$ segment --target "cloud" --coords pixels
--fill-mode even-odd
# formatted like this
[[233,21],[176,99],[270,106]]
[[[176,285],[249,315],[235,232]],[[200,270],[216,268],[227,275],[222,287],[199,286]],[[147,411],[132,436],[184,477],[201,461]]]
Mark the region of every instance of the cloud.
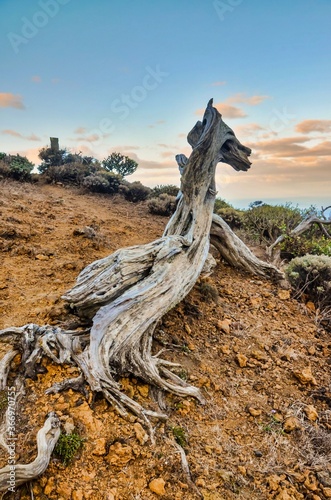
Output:
[[19,95],[15,95],[11,93],[1,93],[0,91],[0,108],[8,108],[25,109],[25,107],[22,101],[22,97]]
[[226,84],[226,81],[217,81],[210,84],[212,86],[222,86]]
[[32,133],[32,134],[28,136],[24,136],[24,135],[14,130],[8,129],[4,130],[3,129],[1,133],[4,135],[8,135],[26,140],[33,141],[40,141],[41,139],[41,138]]
[[31,77],[31,81],[35,83],[40,83],[41,81],[41,77],[39,75],[35,75]]
[[307,136],[297,136],[299,137],[294,137],[263,141],[256,144],[251,144],[250,147],[257,150],[257,152],[267,156],[271,156],[279,158],[300,158],[303,162],[305,158],[314,157],[318,158],[320,157],[331,156],[331,141],[325,141],[313,146],[301,145],[311,139]]
[[154,128],[159,125],[166,123],[166,121],[164,120],[159,120],[150,125],[147,126],[150,128]]
[[270,98],[270,96],[264,95],[258,95],[248,96],[244,93],[238,93],[231,96],[227,98],[225,102],[230,103],[242,103],[247,104],[251,106],[255,106],[260,104],[265,100]]
[[265,130],[265,129],[258,124],[256,123],[247,123],[249,124],[238,125],[236,128],[236,136],[239,137],[243,137],[248,138],[246,137],[256,136],[256,132],[259,132]]
[[[223,117],[228,118],[242,118],[247,116],[243,110],[237,107],[228,104],[224,102],[222,102],[214,104],[214,107],[221,113]],[[205,109],[199,108],[201,109],[196,110],[195,114],[199,115],[200,116],[204,114]]]
[[300,133],[304,133],[308,134],[314,132],[326,133],[331,132],[331,120],[304,120],[296,125],[296,131]]
[[79,127],[73,132],[76,134],[82,134],[86,133],[87,129],[84,127]]

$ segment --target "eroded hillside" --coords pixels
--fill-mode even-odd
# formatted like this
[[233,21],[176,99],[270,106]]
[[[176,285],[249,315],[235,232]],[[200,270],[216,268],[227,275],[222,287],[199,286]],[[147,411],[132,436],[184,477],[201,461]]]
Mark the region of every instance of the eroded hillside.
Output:
[[[185,450],[193,481],[205,500],[250,499],[275,499],[279,500],[331,498],[331,392],[330,387],[331,341],[325,332],[316,325],[314,310],[291,299],[289,291],[229,268],[224,262],[219,262],[214,274],[206,280],[200,280],[187,298],[166,316],[156,330],[154,352],[162,348],[167,359],[181,363],[178,373],[200,387],[206,399],[204,407],[192,399],[183,399],[169,395],[165,398],[169,420],[165,423],[156,423],[156,446],[151,446],[144,429],[132,415],[127,421],[117,415],[107,402],[90,394],[88,398],[71,390],[58,395],[45,395],[45,390],[53,384],[78,373],[75,367],[56,365],[45,360],[37,381],[27,380],[25,398],[18,409],[18,462],[32,461],[36,451],[35,436],[49,411],[56,410],[66,431],[74,429],[85,439],[84,446],[72,463],[65,468],[55,454],[46,472],[31,484],[35,499],[146,500],[160,498],[167,500],[196,499],[200,496],[190,484],[183,470],[176,440]],[[0,245],[1,257],[0,280],[0,328],[28,323],[75,324],[75,317],[69,315],[60,296],[73,285],[77,275],[87,264],[124,246],[148,242],[161,235],[167,219],[162,217],[151,217],[144,204],[131,204],[118,197],[92,196],[58,186],[2,182],[0,196]],[[139,380],[124,377],[121,381],[123,391],[147,407],[156,407],[153,390]],[[21,499],[32,498],[29,489],[21,488]],[[2,450],[0,466],[5,466],[7,458]]]

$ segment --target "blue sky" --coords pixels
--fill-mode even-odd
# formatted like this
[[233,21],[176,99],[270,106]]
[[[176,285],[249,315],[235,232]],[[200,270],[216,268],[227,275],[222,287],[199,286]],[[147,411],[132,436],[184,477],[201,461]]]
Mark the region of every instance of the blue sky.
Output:
[[191,153],[185,138],[211,97],[227,122],[242,142],[253,149],[250,172],[236,172],[222,163],[216,171],[219,195],[237,206],[246,206],[249,202],[259,199],[276,203],[290,201],[302,205],[331,203],[331,121],[330,96],[331,0],[282,0],[266,2],[259,0],[160,0],[97,0],[93,2],[84,0],[0,0],[1,71],[0,90],[0,151],[25,154],[37,164],[38,149],[47,144],[50,136],[59,137],[61,145],[102,159],[113,151],[120,151],[136,159],[140,166],[131,178],[151,186],[168,183],[180,184],[174,157],[176,153]]

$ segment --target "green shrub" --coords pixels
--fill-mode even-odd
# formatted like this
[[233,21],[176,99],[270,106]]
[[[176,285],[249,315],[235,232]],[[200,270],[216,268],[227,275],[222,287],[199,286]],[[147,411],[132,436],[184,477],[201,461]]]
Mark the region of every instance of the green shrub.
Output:
[[181,427],[177,426],[176,427],[172,427],[173,436],[174,436],[176,442],[183,448],[185,448],[187,445],[187,438],[185,430]]
[[139,181],[133,182],[134,183],[129,183],[126,181],[120,185],[119,192],[124,196],[126,200],[133,202],[145,201],[150,194],[151,190],[149,187],[145,186]]
[[91,174],[91,167],[87,165],[80,163],[68,163],[63,165],[57,166],[51,166],[46,170],[44,174],[46,178],[50,182],[60,182],[66,184],[82,185],[84,178]]
[[152,198],[156,198],[163,194],[166,194],[172,196],[177,197],[178,193],[180,189],[177,186],[169,184],[167,185],[158,185],[152,189],[150,197]]
[[169,195],[165,193],[161,193],[158,197],[150,199],[147,203],[148,208],[151,213],[155,215],[168,216],[172,215],[176,208],[176,197]]
[[308,254],[302,257],[297,257],[290,262],[286,269],[286,274],[291,284],[296,291],[298,295],[305,294],[316,304],[320,307],[327,307],[331,306],[331,257],[323,255],[314,255]]
[[138,163],[132,159],[119,153],[114,152],[102,161],[102,167],[109,171],[114,171],[123,177],[133,174],[136,170],[138,166]]
[[253,206],[243,214],[243,225],[250,236],[260,242],[271,243],[279,236],[288,232],[296,227],[302,221],[302,213],[299,208],[291,206],[291,204],[279,205],[273,206],[265,204]]
[[31,178],[31,172],[34,168],[34,164],[25,157],[18,154],[16,155],[8,155],[4,153],[0,153],[0,177],[9,177],[19,181],[29,181]]
[[[308,232],[298,236],[291,237],[287,236],[281,246],[281,257],[291,258],[299,256],[303,256],[307,254],[331,256],[331,240],[327,238],[323,235],[319,235],[318,232],[321,233],[321,230],[318,228],[312,228],[312,230]],[[315,234],[310,234],[315,230]]]
[[61,459],[62,463],[66,466],[73,460],[78,451],[82,448],[84,441],[77,433],[67,434],[61,433],[57,443],[54,450],[55,454]]
[[231,204],[230,204],[221,198],[220,199],[219,197],[215,199],[214,208],[214,213],[218,213],[219,210],[224,209],[233,208]]
[[232,228],[230,229],[239,229],[242,227],[243,223],[244,211],[239,210],[232,207],[223,207],[225,208],[218,209],[216,213]]
[[88,190],[93,192],[113,194],[117,193],[121,184],[122,177],[119,175],[112,172],[98,170],[98,171],[84,178],[82,185]]

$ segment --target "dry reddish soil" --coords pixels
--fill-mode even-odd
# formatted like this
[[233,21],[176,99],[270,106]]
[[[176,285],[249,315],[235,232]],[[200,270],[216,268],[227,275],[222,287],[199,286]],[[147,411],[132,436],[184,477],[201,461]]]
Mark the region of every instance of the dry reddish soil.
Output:
[[[66,430],[75,429],[85,440],[83,448],[66,468],[54,454],[46,472],[28,487],[22,487],[15,496],[7,494],[6,498],[121,500],[186,500],[269,499],[286,500],[331,498],[331,393],[330,389],[331,339],[318,324],[312,304],[304,305],[290,297],[290,292],[267,281],[236,271],[220,261],[212,276],[198,282],[189,296],[163,319],[155,333],[155,351],[165,348],[164,356],[182,364],[179,374],[201,388],[207,403],[202,405],[192,400],[166,395],[168,422],[156,424],[156,444],[152,447],[142,427],[133,416],[124,421],[105,400],[91,396],[87,399],[71,390],[57,395],[45,395],[45,390],[55,383],[78,374],[76,368],[69,365],[59,366],[44,360],[45,373],[39,374],[37,381],[27,380],[24,398],[17,409],[17,461],[27,463],[36,456],[36,434],[49,411],[56,410]],[[121,247],[151,241],[162,234],[167,218],[150,216],[145,204],[129,204],[121,198],[89,195],[59,186],[2,182],[0,186],[0,247],[1,257],[0,280],[0,328],[30,323],[59,324],[68,320],[61,295],[74,284],[76,276],[91,261],[103,257]],[[155,405],[152,390],[140,380],[126,378],[121,380],[123,391],[147,407]],[[194,487],[183,470],[175,437],[181,435]],[[7,458],[1,449],[0,467],[5,465]],[[13,362],[13,372],[19,361],[18,356]],[[7,384],[13,384],[13,374]]]

